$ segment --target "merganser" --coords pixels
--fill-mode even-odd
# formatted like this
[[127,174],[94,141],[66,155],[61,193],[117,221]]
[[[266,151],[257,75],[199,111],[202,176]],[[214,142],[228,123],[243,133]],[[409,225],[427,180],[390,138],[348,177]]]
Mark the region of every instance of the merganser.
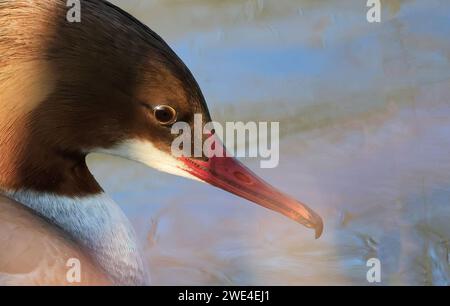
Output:
[[322,219],[307,206],[283,194],[260,179],[233,157],[189,158],[172,156],[170,148],[174,138],[170,126],[177,121],[192,122],[195,113],[202,114],[205,125],[211,119],[204,97],[192,74],[180,59],[162,39],[146,26],[124,11],[104,0],[82,0],[82,22],[70,24],[66,19],[66,1],[0,0],[0,245],[0,283],[65,284],[66,259],[72,257],[83,261],[83,284],[149,285],[149,276],[131,225],[118,207],[103,191],[88,169],[85,160],[88,154],[98,152],[110,154],[136,161],[165,172],[206,182],[285,215],[307,227],[315,229],[317,238],[322,234]]

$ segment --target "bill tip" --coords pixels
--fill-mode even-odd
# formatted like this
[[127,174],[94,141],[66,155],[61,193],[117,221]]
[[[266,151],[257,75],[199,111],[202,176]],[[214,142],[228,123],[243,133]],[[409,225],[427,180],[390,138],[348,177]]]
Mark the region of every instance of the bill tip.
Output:
[[320,238],[323,232],[323,222],[321,218],[319,216],[318,221],[315,227],[315,239],[316,239]]

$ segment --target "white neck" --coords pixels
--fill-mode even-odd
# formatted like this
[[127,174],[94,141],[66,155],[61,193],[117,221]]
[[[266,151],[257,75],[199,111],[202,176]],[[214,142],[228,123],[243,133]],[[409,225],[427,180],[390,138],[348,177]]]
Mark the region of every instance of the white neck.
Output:
[[143,285],[148,284],[149,280],[146,268],[140,255],[135,233],[126,217],[116,203],[103,193],[94,196],[74,198],[54,195],[45,193],[21,190],[23,191],[6,192],[5,195],[18,202],[27,206],[59,227],[87,249],[98,263],[110,276],[114,283],[122,285]]

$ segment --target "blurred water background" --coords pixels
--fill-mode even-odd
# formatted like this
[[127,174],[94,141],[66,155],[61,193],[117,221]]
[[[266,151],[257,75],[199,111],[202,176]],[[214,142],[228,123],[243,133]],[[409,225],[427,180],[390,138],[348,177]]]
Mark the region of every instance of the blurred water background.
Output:
[[117,0],[113,2],[142,20],[165,39],[188,65],[202,87],[214,119],[218,121],[279,121],[281,130],[280,163],[276,169],[260,169],[258,159],[244,159],[245,163],[269,182],[311,206],[325,219],[325,230],[321,240],[314,240],[312,232],[284,217],[207,185],[160,173],[131,162],[97,155],[89,158],[90,167],[109,194],[120,204],[134,225],[143,243],[154,285],[249,285],[366,284],[366,260],[375,256],[381,260],[382,284],[450,285],[450,1],[382,0],[382,23],[372,25],[366,21],[366,1],[274,0]]

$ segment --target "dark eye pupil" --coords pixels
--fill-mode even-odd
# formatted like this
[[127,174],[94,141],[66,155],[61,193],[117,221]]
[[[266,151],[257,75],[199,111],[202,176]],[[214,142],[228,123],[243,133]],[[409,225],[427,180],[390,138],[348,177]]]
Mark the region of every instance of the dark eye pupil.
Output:
[[155,117],[160,123],[165,124],[171,123],[174,119],[176,114],[175,112],[176,111],[171,108],[167,106],[158,106],[154,111]]
[[159,110],[159,112],[158,110],[156,114],[158,119],[158,120],[162,121],[166,121],[170,120],[170,116],[171,117],[169,112],[165,110]]

